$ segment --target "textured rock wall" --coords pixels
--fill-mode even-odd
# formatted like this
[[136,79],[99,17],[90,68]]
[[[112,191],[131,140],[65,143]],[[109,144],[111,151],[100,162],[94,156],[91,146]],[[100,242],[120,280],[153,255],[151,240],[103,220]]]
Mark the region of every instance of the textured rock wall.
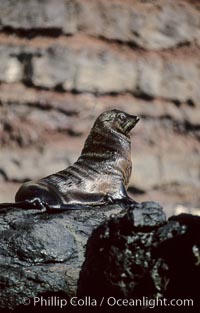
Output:
[[139,201],[152,198],[162,203],[167,207],[170,202],[174,206],[179,203],[192,207],[197,207],[200,199],[199,195],[200,149],[199,143],[200,135],[200,6],[198,1],[180,0],[139,1],[133,0],[73,0],[47,0],[43,1],[33,0],[0,0],[0,143],[1,147],[0,158],[0,201],[12,200],[17,187],[24,180],[38,178],[63,168],[74,161],[79,154],[86,136],[96,116],[104,110],[110,108],[119,108],[142,117],[140,123],[132,134],[134,167],[130,190]]

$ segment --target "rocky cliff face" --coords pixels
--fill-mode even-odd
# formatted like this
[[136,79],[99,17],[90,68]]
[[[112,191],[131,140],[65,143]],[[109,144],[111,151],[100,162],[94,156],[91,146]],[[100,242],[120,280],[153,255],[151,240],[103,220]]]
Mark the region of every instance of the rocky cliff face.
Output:
[[0,3],[0,140],[1,147],[0,160],[0,202],[13,200],[14,193],[20,183],[26,180],[38,178],[63,168],[75,161],[80,153],[85,138],[96,116],[108,108],[118,108],[141,116],[140,125],[135,129],[132,137],[133,147],[133,174],[130,185],[130,190],[139,201],[151,198],[173,208],[178,203],[197,208],[199,202],[200,134],[200,93],[199,89],[200,71],[200,7],[197,1],[179,0],[175,1],[93,0],[62,0],[58,1],[6,0]]

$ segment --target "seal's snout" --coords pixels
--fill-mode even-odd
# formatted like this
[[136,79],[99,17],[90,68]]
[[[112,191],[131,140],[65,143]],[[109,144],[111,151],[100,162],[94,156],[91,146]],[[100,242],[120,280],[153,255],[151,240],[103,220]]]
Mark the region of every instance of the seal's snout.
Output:
[[132,120],[134,127],[140,119],[138,116],[132,116]]
[[129,133],[135,126],[140,119],[138,116],[128,115],[127,116],[126,123],[124,127],[124,133],[128,135]]
[[135,126],[138,122],[140,119],[138,116],[130,116],[130,123],[132,127],[131,129],[135,127]]

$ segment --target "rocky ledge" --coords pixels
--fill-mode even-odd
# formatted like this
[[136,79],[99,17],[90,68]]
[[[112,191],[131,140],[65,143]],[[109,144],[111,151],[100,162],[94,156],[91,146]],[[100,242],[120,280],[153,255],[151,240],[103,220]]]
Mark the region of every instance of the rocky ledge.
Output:
[[[178,299],[178,305],[169,309],[191,312],[193,308],[200,305],[199,289],[200,273],[200,218],[187,214],[171,217],[168,221],[161,207],[156,202],[144,202],[127,208],[116,205],[91,210],[71,211],[55,214],[39,213],[35,211],[25,211],[14,209],[0,215],[0,308],[6,310],[13,310],[21,312],[33,309],[39,311],[60,309],[60,297],[65,298],[68,303],[66,310],[80,308],[69,302],[74,297],[84,299],[80,309],[98,310],[103,296],[105,301],[103,305],[107,310],[112,308],[137,312],[152,310],[146,305],[148,299],[167,299],[166,301],[173,299]],[[42,297],[50,302],[48,307],[33,303],[34,297]],[[140,307],[133,307],[133,299],[144,299]],[[126,303],[122,305],[110,303],[115,299],[124,299]],[[187,306],[180,305],[180,300],[191,299],[192,303]],[[158,305],[154,312],[165,312],[165,306],[161,309]]]

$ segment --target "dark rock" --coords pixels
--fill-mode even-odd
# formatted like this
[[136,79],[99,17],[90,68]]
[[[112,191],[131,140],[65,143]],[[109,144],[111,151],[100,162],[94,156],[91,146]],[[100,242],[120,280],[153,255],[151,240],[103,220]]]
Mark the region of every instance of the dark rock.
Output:
[[[100,297],[105,297],[104,306],[109,310],[128,312],[134,308],[134,312],[151,312],[151,308],[147,308],[147,300],[151,299],[151,307],[160,299],[172,300],[179,299],[192,299],[195,309],[199,304],[200,252],[200,218],[187,214],[171,217],[168,222],[160,205],[154,202],[144,202],[122,210],[120,206],[112,205],[106,208],[68,212],[51,215],[38,213],[34,211],[11,210],[6,214],[1,214],[0,225],[1,238],[0,243],[0,300],[0,309],[13,309],[17,312],[26,312],[27,308],[36,312],[50,311],[55,312],[60,307],[42,307],[33,305],[33,297],[42,296],[49,300],[51,296],[60,299],[70,299],[76,295],[77,283],[79,277],[77,296],[82,299],[89,296],[98,301]],[[133,303],[134,299],[140,299],[142,306],[136,308],[132,306],[119,307],[107,305],[108,298],[112,302],[113,297],[117,299],[127,299]],[[178,306],[167,311],[164,304],[161,312],[177,312]],[[191,312],[193,307],[180,307],[181,312]],[[27,297],[31,299],[31,304],[25,307],[22,303]],[[86,242],[92,232],[92,236],[88,240],[85,263],[84,256]],[[68,311],[77,311],[77,307],[68,307]],[[98,311],[99,307],[92,308],[90,312]],[[160,313],[160,305],[153,310]],[[85,307],[81,308],[85,312],[89,308]],[[82,270],[79,276],[81,266]]]
[[[79,277],[78,296],[82,297],[89,295],[97,299],[105,297],[105,306],[109,308],[108,301],[109,297],[125,299],[167,299],[167,303],[173,299],[192,299],[194,307],[191,305],[186,307],[180,306],[170,307],[170,311],[176,312],[180,308],[181,312],[185,311],[190,312],[199,305],[200,257],[200,218],[187,214],[183,214],[170,218],[168,222],[164,219],[164,214],[160,206],[151,202],[147,202],[135,207],[122,212],[118,215],[113,217],[94,230],[88,242],[86,252],[86,258]],[[166,306],[163,306],[161,311],[166,313]],[[140,312],[147,308],[146,306],[137,310]],[[155,312],[160,312],[159,304]]]
[[[95,230],[88,242],[86,256],[86,260],[80,275],[79,287],[78,291],[79,295],[88,294],[95,296],[118,296],[129,297],[133,295],[139,295],[138,290],[142,291],[140,284],[146,275],[149,281],[148,285],[152,293],[152,280],[148,271],[150,267],[151,259],[151,248],[155,230],[166,222],[162,208],[156,204],[150,202],[148,207],[148,203],[137,205],[127,211],[123,211],[120,215],[113,217]],[[153,215],[150,214],[151,205],[153,205]],[[147,294],[143,289],[143,296]],[[150,221],[149,226],[147,221]],[[146,291],[149,289],[146,286]]]
[[159,226],[165,223],[166,221],[166,216],[161,207],[158,203],[154,202],[141,202],[143,203],[134,206],[133,210],[128,210],[127,215],[132,225],[132,223],[134,223],[134,227],[137,227],[139,231],[139,229],[150,229],[153,227]]
[[5,214],[0,214],[0,309],[6,308],[13,309],[21,305],[24,298],[32,298],[39,295],[56,294],[63,293],[67,298],[76,294],[77,282],[80,269],[84,260],[84,253],[87,240],[93,229],[106,219],[109,215],[121,211],[121,206],[111,206],[105,208],[76,211],[68,211],[64,213],[55,214],[51,215],[47,214],[41,214],[35,211],[11,210]]

